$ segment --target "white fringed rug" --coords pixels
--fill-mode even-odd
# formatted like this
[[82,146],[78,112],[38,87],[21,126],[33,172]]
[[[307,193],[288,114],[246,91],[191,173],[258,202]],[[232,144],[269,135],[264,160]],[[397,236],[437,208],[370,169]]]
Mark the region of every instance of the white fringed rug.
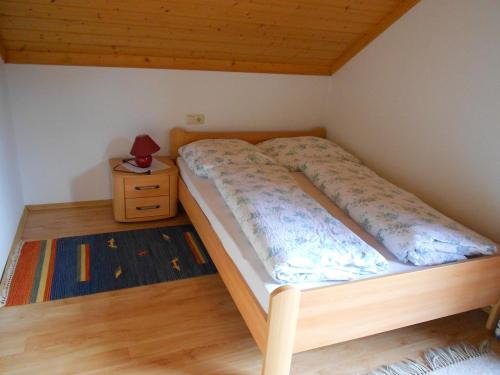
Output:
[[384,366],[368,374],[369,375],[500,375],[500,357],[490,352],[486,342],[478,349],[468,344],[460,344],[440,349],[432,349],[424,354],[424,359],[422,362],[418,361],[408,360],[388,366]]

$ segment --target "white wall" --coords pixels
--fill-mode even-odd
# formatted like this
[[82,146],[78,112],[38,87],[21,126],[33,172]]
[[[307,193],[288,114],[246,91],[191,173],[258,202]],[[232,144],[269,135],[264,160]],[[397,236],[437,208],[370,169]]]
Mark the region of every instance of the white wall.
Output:
[[184,126],[186,113],[202,113],[206,115],[207,125],[195,128],[201,130],[230,129],[297,129],[321,125],[323,109],[328,87],[328,77],[162,70],[18,65],[7,65],[7,72],[12,114],[16,132],[24,196],[27,204],[103,199],[110,198],[110,179],[106,160],[113,156],[127,156],[134,138],[138,133],[147,132],[162,146],[161,153],[168,154],[168,131],[175,126]]
[[14,136],[14,132],[11,121],[5,77],[5,65],[0,57],[0,277],[4,268],[24,205],[22,195],[21,182],[19,172]]
[[331,78],[326,113],[330,136],[358,155],[381,174],[418,195],[436,208],[500,243],[500,0],[424,0],[378,38]]

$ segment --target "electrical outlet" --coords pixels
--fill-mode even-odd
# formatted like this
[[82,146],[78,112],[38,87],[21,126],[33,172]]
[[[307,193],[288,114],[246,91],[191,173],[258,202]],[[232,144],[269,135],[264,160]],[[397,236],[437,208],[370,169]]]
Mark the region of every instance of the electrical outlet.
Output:
[[186,117],[186,121],[187,125],[203,125],[205,122],[205,115],[203,114],[187,114]]

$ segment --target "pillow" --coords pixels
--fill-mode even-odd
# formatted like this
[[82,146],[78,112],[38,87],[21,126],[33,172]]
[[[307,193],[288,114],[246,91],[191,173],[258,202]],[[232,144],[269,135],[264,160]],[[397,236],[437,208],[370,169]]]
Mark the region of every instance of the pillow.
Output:
[[271,156],[279,163],[285,166],[292,171],[299,171],[304,163],[307,159],[333,159],[343,161],[348,161],[361,164],[361,161],[331,141],[323,138],[308,136],[301,137],[279,138],[272,139],[262,142],[257,145],[265,154]]
[[207,178],[211,169],[217,166],[225,165],[238,164],[272,165],[276,164],[275,160],[263,153],[259,148],[245,141],[236,139],[205,139],[182,146],[179,150],[180,155],[184,158],[190,168],[197,176]]

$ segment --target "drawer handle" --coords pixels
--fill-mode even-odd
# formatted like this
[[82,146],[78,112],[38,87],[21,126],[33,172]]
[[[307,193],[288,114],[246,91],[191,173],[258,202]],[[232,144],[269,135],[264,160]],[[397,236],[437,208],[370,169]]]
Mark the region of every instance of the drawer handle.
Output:
[[141,211],[146,210],[150,210],[159,209],[160,207],[160,205],[153,205],[149,206],[144,206],[136,207],[136,210]]
[[160,185],[149,185],[145,186],[135,186],[135,190],[141,191],[150,190],[155,190],[160,188]]

